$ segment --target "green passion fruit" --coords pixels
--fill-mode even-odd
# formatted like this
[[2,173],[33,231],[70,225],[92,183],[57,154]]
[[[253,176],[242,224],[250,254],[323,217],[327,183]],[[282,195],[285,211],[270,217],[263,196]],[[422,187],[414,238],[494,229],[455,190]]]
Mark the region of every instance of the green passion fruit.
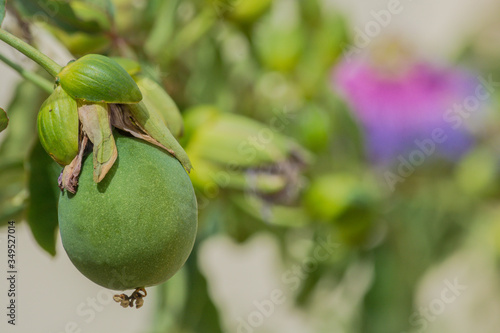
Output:
[[188,175],[178,160],[160,149],[148,143],[115,133],[118,159],[104,179],[99,183],[94,183],[92,157],[88,156],[83,164],[76,195],[65,191],[60,194],[58,215],[62,243],[71,261],[81,273],[94,282],[104,287],[115,290],[124,290],[161,284],[176,273],[186,261],[193,247],[197,229],[197,204],[193,188]]

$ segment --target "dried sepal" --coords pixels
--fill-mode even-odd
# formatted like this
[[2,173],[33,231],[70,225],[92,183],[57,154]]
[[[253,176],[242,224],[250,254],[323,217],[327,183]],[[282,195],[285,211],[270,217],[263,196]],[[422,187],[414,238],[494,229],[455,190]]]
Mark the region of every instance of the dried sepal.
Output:
[[172,155],[174,155],[174,151],[167,148],[152,137],[140,126],[135,122],[134,118],[128,109],[122,108],[118,105],[114,104],[110,104],[110,114],[111,122],[112,126],[128,133],[137,138],[148,142],[160,148],[165,150]]
[[138,309],[142,307],[144,303],[144,299],[142,298],[138,298],[136,301],[136,308]]
[[104,178],[115,162],[118,154],[110,122],[110,117],[107,104],[96,103],[92,104],[85,104],[79,103],[78,112],[83,131],[88,137],[93,144],[93,155],[94,177],[94,182],[98,183]]
[[144,299],[143,298],[147,296],[147,292],[146,292],[145,288],[141,287],[140,288],[136,288],[136,289],[129,297],[125,294],[115,295],[113,296],[113,300],[118,303],[124,308],[130,307],[134,307],[134,301],[137,309],[138,309],[142,307],[144,303]]
[[62,191],[65,189],[75,195],[78,184],[78,180],[82,165],[83,158],[88,142],[88,138],[81,130],[80,132],[81,138],[79,144],[79,151],[77,156],[73,159],[71,163],[64,168],[59,177],[58,182],[59,187]]
[[168,149],[166,148],[157,141],[150,136],[134,121],[133,117],[128,109],[122,108],[118,105],[114,104],[110,104],[110,117],[112,126],[128,133],[135,137],[146,141],[168,151]]
[[120,307],[121,306],[124,308],[126,308],[130,306],[130,301],[128,296],[124,294],[120,294],[122,295],[114,295],[113,297],[114,301],[120,303]]

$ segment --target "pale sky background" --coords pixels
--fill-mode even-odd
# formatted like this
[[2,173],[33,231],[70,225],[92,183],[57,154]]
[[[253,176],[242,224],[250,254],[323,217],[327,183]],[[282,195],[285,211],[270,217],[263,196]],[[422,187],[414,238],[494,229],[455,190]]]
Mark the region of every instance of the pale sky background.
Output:
[[[59,241],[58,255],[52,259],[36,245],[27,227],[20,222],[17,228],[19,273],[18,324],[14,329],[6,324],[4,310],[0,310],[0,332],[50,332],[54,333],[71,332],[107,333],[111,332],[132,333],[145,331],[140,327],[146,327],[151,318],[154,302],[154,289],[150,292],[142,310],[124,309],[108,299],[111,294],[83,277],[69,261]],[[411,42],[421,55],[442,59],[453,56],[460,48],[465,36],[470,36],[485,22],[493,19],[492,15],[498,13],[500,5],[497,0],[401,0],[402,12],[392,18],[390,24],[379,35],[395,34]],[[261,246],[251,243],[252,255],[245,251],[238,252],[229,240],[223,238],[212,240],[205,245],[202,267],[209,280],[212,291],[220,290],[215,303],[232,308],[231,318],[222,318],[226,326],[230,328],[238,314],[248,313],[257,291],[267,292],[280,283],[272,263],[266,261],[275,246],[267,237],[259,237],[253,242],[260,242]],[[336,5],[351,19],[352,27],[362,29],[373,19],[371,12],[387,8],[388,0],[325,0],[329,4]],[[262,327],[274,332],[302,333],[310,331],[307,320],[286,304]],[[6,107],[19,76],[10,69],[0,63],[0,106]],[[253,275],[269,277],[267,279],[245,279],[245,275],[238,274],[231,268],[244,257],[251,258],[247,262],[253,266]],[[0,232],[0,272],[5,271],[6,233],[3,228]],[[0,280],[0,308],[5,310],[7,283],[2,273]],[[239,291],[237,303],[231,292],[223,293],[228,282],[219,278],[225,276],[233,277],[230,290]],[[0,52],[18,58],[17,54],[0,43]],[[91,310],[88,298],[97,298],[96,310]],[[69,55],[60,54],[56,57],[62,64],[69,59]],[[89,315],[78,315],[78,309],[85,311]],[[93,311],[95,318],[90,317]]]

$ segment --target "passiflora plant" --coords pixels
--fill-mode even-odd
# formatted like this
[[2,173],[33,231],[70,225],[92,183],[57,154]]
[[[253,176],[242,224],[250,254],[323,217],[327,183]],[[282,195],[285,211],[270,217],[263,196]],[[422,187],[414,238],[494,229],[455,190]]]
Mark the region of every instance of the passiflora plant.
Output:
[[[127,308],[142,307],[147,289],[159,302],[146,302],[146,308],[155,305],[151,332],[177,332],[288,331],[289,319],[278,326],[281,315],[270,318],[259,310],[274,299],[255,299],[250,287],[261,286],[265,275],[278,288],[288,303],[282,307],[303,331],[324,332],[340,326],[346,331],[380,332],[412,330],[407,321],[415,316],[424,280],[457,249],[458,243],[472,244],[466,234],[478,225],[472,239],[488,239],[498,234],[498,189],[498,160],[494,135],[480,136],[464,159],[455,162],[436,152],[392,191],[379,176],[397,159],[388,159],[378,166],[369,158],[371,144],[384,143],[382,151],[407,141],[413,145],[412,128],[425,125],[418,111],[403,132],[397,129],[401,111],[412,109],[393,84],[400,83],[409,97],[422,95],[420,102],[427,111],[445,111],[455,95],[459,105],[476,84],[453,71],[431,70],[419,62],[415,72],[407,71],[411,52],[402,52],[403,59],[383,52],[372,58],[359,57],[344,16],[327,0],[6,0],[9,16],[0,29],[0,59],[24,78],[13,91],[11,101],[0,112],[0,228],[9,220],[25,221],[39,246],[54,257],[59,233],[68,258],[83,275],[100,286],[118,291],[114,301]],[[43,67],[34,69],[3,55],[10,45]],[[267,270],[254,286],[230,273],[244,273],[239,264],[251,266],[252,272]],[[267,260],[242,260],[256,245]],[[221,292],[229,278],[242,294]],[[231,243],[234,253],[213,250]],[[5,0],[0,0],[0,24],[5,14]],[[486,246],[493,255],[498,255],[497,247]],[[393,97],[404,103],[394,108]],[[395,140],[382,140],[392,133]],[[419,260],[407,260],[417,253]],[[450,135],[447,144],[456,143]]]
[[[214,234],[225,234],[240,243],[263,231],[282,243],[284,262],[297,259],[292,247],[297,234],[314,239],[331,234],[349,246],[363,245],[371,231],[376,199],[365,179],[342,179],[330,174],[331,165],[353,169],[351,157],[357,158],[357,146],[352,144],[350,129],[354,123],[341,110],[324,83],[346,37],[342,17],[323,10],[320,1],[254,0],[163,0],[141,1],[119,0],[18,0],[7,3],[11,18],[0,32],[0,39],[38,63],[45,71],[28,70],[0,54],[0,59],[26,79],[18,85],[11,103],[0,114],[0,131],[7,127],[0,141],[0,222],[25,218],[36,241],[48,254],[55,255],[58,230],[68,257],[81,273],[100,286],[120,291],[114,299],[124,307],[141,307],[148,286],[158,285],[154,292],[160,300],[155,306],[154,330],[174,332],[222,332],[219,309],[213,301],[200,263],[200,243]],[[302,303],[318,283],[330,260],[304,280],[297,296]],[[47,32],[58,41],[50,46],[71,56],[62,62],[45,47]]]
[[[102,286],[116,290],[136,289],[131,295],[116,295],[114,299],[124,307],[142,307],[147,287],[162,283],[174,275],[186,261],[193,247],[197,229],[197,202],[189,176],[191,165],[189,158],[172,133],[181,134],[183,125],[178,109],[162,88],[142,77],[130,66],[131,62],[123,59],[115,60],[99,54],[88,54],[61,67],[51,59],[20,39],[1,29],[0,39],[23,53],[41,65],[53,78],[53,84],[31,72],[27,75],[51,94],[39,108],[37,126],[40,143],[49,156],[63,168],[57,180],[60,189],[58,209],[58,219],[62,242],[71,262],[89,279]],[[0,129],[6,129],[8,121],[5,111],[0,110]],[[136,74],[134,79],[124,67]]]

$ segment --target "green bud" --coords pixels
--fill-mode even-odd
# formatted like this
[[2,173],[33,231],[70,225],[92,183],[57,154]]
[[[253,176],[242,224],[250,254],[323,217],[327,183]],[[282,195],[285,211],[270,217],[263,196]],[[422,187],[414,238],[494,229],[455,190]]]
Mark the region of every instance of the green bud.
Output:
[[198,128],[205,123],[211,122],[215,120],[219,116],[220,112],[218,108],[214,106],[208,105],[203,105],[201,106],[197,106],[188,110],[185,114],[184,123],[184,134],[182,140],[183,144],[189,142],[196,133]]
[[57,78],[63,89],[73,98],[82,100],[86,102],[103,103],[118,103],[122,104],[137,103],[143,98],[141,92],[131,76],[115,61],[107,57],[96,54],[90,54],[84,56],[77,60],[66,65],[59,74]]
[[308,209],[312,216],[323,221],[330,222],[334,221],[347,211],[351,209],[366,210],[373,206],[377,198],[377,189],[372,179],[368,178],[359,179],[353,175],[344,173],[337,173],[319,176],[312,181],[305,195],[305,207]]
[[1,132],[6,129],[8,125],[9,119],[6,112],[4,110],[0,108],[0,132]]
[[467,194],[476,197],[487,195],[491,195],[497,188],[497,157],[491,148],[479,147],[466,154],[461,160],[456,169],[456,173],[455,175],[457,183],[461,190]]
[[298,113],[294,122],[291,126],[294,138],[298,141],[305,147],[310,150],[316,152],[326,149],[330,141],[332,130],[331,121],[327,112],[322,108],[316,105],[310,103]]
[[55,161],[61,165],[68,165],[78,153],[79,127],[77,105],[76,101],[72,98],[59,86],[58,86],[42,105],[38,115],[37,125],[40,142],[46,151]]
[[206,106],[200,106],[186,112],[185,122],[186,126],[186,150],[193,162],[197,167],[191,175],[192,183],[200,189],[226,189],[248,191],[273,203],[286,204],[294,203],[303,184],[301,173],[304,167],[309,163],[311,158],[310,153],[291,139],[272,129],[244,116],[221,112],[214,107]]
[[141,71],[141,67],[140,63],[137,62],[128,58],[118,57],[111,57],[111,59],[115,61],[122,67],[126,70],[129,75],[133,76],[137,74]]
[[240,0],[235,2],[229,10],[229,17],[234,20],[241,23],[250,23],[256,21],[270,6],[273,0]]
[[51,26],[47,24],[43,27],[48,30],[63,43],[65,47],[69,50],[71,54],[80,55],[91,53],[98,53],[103,52],[108,49],[111,42],[108,36],[104,34],[91,34],[83,32],[79,32],[69,33],[65,31]]
[[153,110],[161,116],[164,122],[175,137],[180,137],[183,132],[183,120],[179,110],[173,100],[163,88],[153,80],[147,77],[137,77],[136,82],[142,92],[143,98],[142,102],[144,103],[148,110]]
[[277,193],[285,189],[289,181],[285,175],[277,173],[276,174],[263,172],[248,172],[245,170],[227,168],[193,156],[193,164],[197,166],[190,176],[194,186],[201,189],[212,188],[220,188],[238,190],[244,191],[249,189],[255,193],[266,195]]
[[[300,21],[296,14],[288,15],[280,15],[283,6],[279,5],[273,7],[270,15],[259,21],[253,32],[252,40],[255,45],[255,49],[258,56],[265,67],[274,71],[289,72],[293,70],[297,65],[306,49],[306,35],[303,27],[300,23]],[[298,6],[298,2],[290,2],[287,6],[287,11],[293,12],[292,7]]]
[[230,200],[237,206],[251,216],[267,223],[280,226],[289,227],[295,227],[297,228],[306,226],[311,224],[311,218],[303,208],[302,206],[298,206],[270,205],[268,201],[262,199],[257,196],[253,196],[246,194],[235,194],[230,196]]
[[314,219],[330,224],[332,226],[338,240],[343,243],[358,246],[366,243],[373,231],[374,222],[377,216],[377,212],[379,205],[380,192],[373,178],[368,175],[361,177],[346,173],[333,173],[319,176],[313,180],[304,196],[304,207]]
[[99,31],[107,31],[111,28],[111,24],[110,13],[106,10],[105,6],[99,5],[98,2],[94,4],[83,1],[71,1],[70,5],[78,21],[82,22],[88,22],[96,25],[99,27]]
[[149,110],[154,109],[156,113],[160,114],[164,122],[175,137],[179,137],[183,135],[183,119],[177,106],[173,100],[165,90],[155,81],[145,76],[140,74],[141,66],[138,62],[127,58],[116,57],[111,59],[113,59],[131,75],[138,86],[139,87],[143,97],[142,101]]
[[289,138],[253,120],[240,115],[219,112],[215,109],[210,107],[198,107],[186,112],[185,120],[187,136],[189,140],[186,148],[190,156],[195,156],[213,163],[223,165],[231,165],[245,168],[273,164],[286,161],[293,153],[305,160],[309,160],[309,153]]

